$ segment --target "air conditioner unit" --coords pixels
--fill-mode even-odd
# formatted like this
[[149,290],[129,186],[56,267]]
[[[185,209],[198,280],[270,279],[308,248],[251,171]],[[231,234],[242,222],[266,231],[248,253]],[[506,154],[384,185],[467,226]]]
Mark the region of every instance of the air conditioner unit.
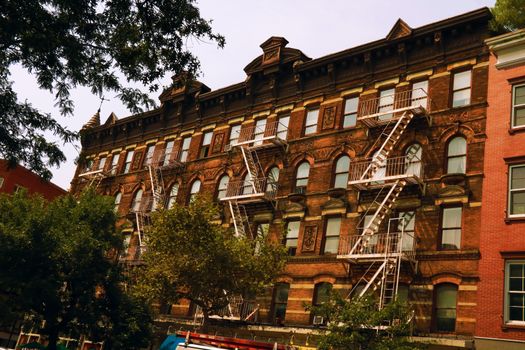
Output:
[[323,325],[324,323],[324,317],[320,316],[314,316],[313,319],[313,325]]

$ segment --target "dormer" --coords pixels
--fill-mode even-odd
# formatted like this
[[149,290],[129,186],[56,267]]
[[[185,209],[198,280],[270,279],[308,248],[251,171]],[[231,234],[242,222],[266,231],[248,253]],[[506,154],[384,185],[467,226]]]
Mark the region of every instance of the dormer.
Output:
[[311,59],[305,55],[299,50],[291,48],[287,48],[288,41],[283,37],[272,36],[260,45],[263,51],[263,54],[255,59],[244,68],[247,75],[250,75],[257,72],[261,72],[266,75],[267,74],[278,72],[281,66],[291,62],[302,61],[310,61]]
[[167,89],[159,96],[159,100],[163,103],[169,101],[176,102],[185,100],[185,96],[193,96],[211,91],[209,87],[199,81],[195,80],[192,75],[184,71],[179,74],[172,77],[172,83],[171,87]]

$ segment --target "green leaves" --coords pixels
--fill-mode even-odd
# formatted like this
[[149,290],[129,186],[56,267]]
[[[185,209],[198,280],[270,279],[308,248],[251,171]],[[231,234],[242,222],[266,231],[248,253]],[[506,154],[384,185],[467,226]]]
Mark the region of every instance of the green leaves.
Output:
[[101,96],[111,92],[118,96],[133,113],[139,113],[155,105],[146,93],[120,82],[141,83],[150,93],[158,90],[158,80],[168,74],[178,74],[184,70],[194,75],[199,71],[199,60],[186,48],[185,41],[191,38],[216,42],[219,47],[224,47],[224,37],[213,32],[209,21],[202,18],[193,0],[163,0],[153,1],[131,0],[99,0],[77,1],[43,0],[8,0],[0,3],[0,111],[0,157],[8,159],[14,163],[22,163],[32,170],[49,179],[50,175],[48,168],[65,160],[59,146],[45,139],[46,133],[51,132],[65,142],[69,142],[78,136],[59,125],[54,116],[34,110],[29,104],[18,101],[8,78],[9,68],[14,64],[20,64],[36,77],[39,87],[54,93],[61,115],[72,115],[75,107],[70,99],[70,89],[80,86],[90,87],[93,94]]
[[147,233],[148,239],[147,243],[148,247],[145,257],[146,264],[141,272],[136,292],[152,301],[163,300],[174,304],[181,298],[187,298],[201,307],[205,313],[209,314],[228,305],[228,298],[232,296],[257,294],[269,285],[284,265],[285,250],[279,245],[264,241],[257,242],[258,250],[255,254],[256,242],[248,237],[235,237],[232,230],[214,222],[219,215],[218,207],[203,198],[198,198],[187,207],[175,205],[172,209],[153,213],[153,227]]
[[514,30],[525,28],[525,0],[497,0],[495,6],[492,10],[494,17],[494,21],[491,22],[492,29],[497,32],[513,31]]

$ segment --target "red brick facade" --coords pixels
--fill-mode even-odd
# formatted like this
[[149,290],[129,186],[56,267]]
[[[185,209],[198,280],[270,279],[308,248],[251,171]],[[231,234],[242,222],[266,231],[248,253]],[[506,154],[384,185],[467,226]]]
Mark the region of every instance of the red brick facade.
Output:
[[[486,131],[487,135],[484,166],[484,175],[480,239],[481,243],[480,248],[481,256],[479,274],[478,305],[476,335],[481,338],[492,338],[525,341],[525,322],[512,325],[506,312],[508,308],[505,304],[507,287],[505,286],[506,262],[525,260],[525,215],[512,218],[509,206],[509,169],[514,165],[525,164],[525,128],[517,126],[513,128],[511,124],[512,113],[513,87],[525,84],[525,31],[520,31],[493,38],[487,41],[491,50],[489,73],[487,120]],[[509,47],[515,52],[511,58],[519,60],[513,64],[506,64]],[[497,343],[488,343],[487,348],[494,346],[511,346],[509,342]],[[515,348],[525,347],[525,343],[515,344]]]
[[[163,173],[166,193],[176,184],[180,184],[176,201],[181,204],[188,203],[191,185],[198,179],[202,182],[201,192],[216,197],[220,178],[226,174],[233,180],[243,179],[247,171],[240,153],[227,148],[232,126],[240,125],[244,131],[263,117],[269,123],[284,116],[290,116],[285,147],[267,147],[258,155],[265,174],[275,165],[280,169],[275,209],[267,203],[247,207],[252,226],[262,223],[270,224],[270,236],[275,238],[282,225],[295,220],[300,221],[297,248],[277,282],[289,283],[289,291],[285,318],[275,322],[271,291],[261,299],[258,322],[265,324],[279,323],[311,329],[312,317],[303,305],[312,303],[317,283],[326,282],[345,295],[360,282],[369,265],[351,263],[335,254],[324,254],[327,221],[331,218],[341,218],[340,243],[360,233],[357,226],[367,209],[373,206],[374,193],[347,186],[343,189],[334,189],[335,165],[340,156],[349,156],[351,164],[372,156],[377,149],[376,141],[381,129],[368,127],[360,121],[353,127],[343,128],[344,111],[349,97],[359,97],[360,103],[380,96],[382,90],[393,88],[397,97],[410,90],[417,83],[428,80],[429,122],[424,118],[414,119],[391,153],[391,157],[404,156],[410,145],[421,145],[424,184],[406,186],[397,200],[391,217],[405,211],[415,211],[416,265],[403,264],[400,279],[415,310],[415,331],[421,335],[451,338],[449,345],[467,346],[475,331],[477,297],[483,169],[489,55],[483,41],[488,37],[487,22],[491,16],[486,8],[419,28],[413,29],[399,21],[387,38],[312,60],[296,49],[287,48],[285,38],[272,38],[261,45],[264,53],[245,68],[247,81],[215,91],[198,82],[180,87],[180,77],[175,79],[175,87],[161,95],[162,108],[116,121],[111,116],[105,124],[85,129],[82,136],[83,156],[93,160],[95,170],[99,159],[106,157],[104,171],[109,171],[112,158],[120,153],[117,174],[102,179],[97,189],[111,196],[122,193],[118,212],[125,217],[139,188],[150,195],[152,183],[144,166],[146,146],[154,143],[157,154],[162,153],[168,140],[175,140],[174,150],[179,150],[183,139],[192,136],[189,154],[183,170],[170,169]],[[443,286],[452,287],[455,296],[453,331],[439,331],[436,319],[436,290]],[[454,249],[447,249],[442,233],[443,212],[448,208],[461,208],[458,242]],[[466,142],[466,168],[463,174],[447,170],[448,144],[457,136]],[[453,107],[456,73],[469,72],[468,102],[461,106]],[[305,161],[311,166],[305,193],[296,193],[296,170]],[[202,135],[212,129],[211,155],[199,160]],[[308,111],[318,108],[319,112],[315,133],[304,135]],[[79,176],[84,170],[81,164],[72,183],[73,190],[77,191],[88,183]],[[172,314],[179,317],[188,315],[187,303],[171,306]],[[131,170],[124,174],[123,169],[128,150],[135,150]],[[137,234],[133,233],[128,259],[133,260],[138,240]],[[122,220],[129,231],[134,233],[133,215]],[[221,224],[231,225],[230,212],[225,208]]]

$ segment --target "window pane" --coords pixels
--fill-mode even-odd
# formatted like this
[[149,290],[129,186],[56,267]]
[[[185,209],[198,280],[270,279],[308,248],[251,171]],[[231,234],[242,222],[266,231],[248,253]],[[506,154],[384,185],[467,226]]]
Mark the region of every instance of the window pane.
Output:
[[443,211],[443,228],[457,228],[461,227],[461,222],[462,210],[461,206],[456,208],[445,208]]
[[[395,95],[394,97],[395,90],[393,89],[387,89],[389,90],[384,90],[380,92],[379,108],[379,112],[383,112],[393,110],[394,106],[394,101]],[[393,114],[387,114],[379,116],[379,120],[387,120],[391,119],[392,115]]]
[[522,108],[516,108],[514,112],[514,125],[512,126],[524,126],[525,124],[525,107],[520,107]]
[[509,280],[509,291],[519,291],[521,292],[525,291],[524,284],[524,279],[522,278],[512,278],[512,276]]
[[339,241],[339,237],[337,236],[335,237],[327,237],[325,240],[324,252],[327,253],[336,254],[338,251]]
[[316,285],[314,295],[315,293],[315,298],[313,304],[315,305],[319,305],[329,300],[329,297],[332,286],[330,283],[326,283],[324,282]]
[[308,163],[304,162],[306,163],[302,163],[298,168],[297,173],[297,178],[308,178],[309,174],[310,167]]
[[512,167],[511,170],[511,189],[525,189],[525,166],[522,166],[518,167]]
[[348,184],[348,173],[345,173],[341,174],[337,174],[335,178],[334,184],[334,188],[347,188]]
[[200,180],[196,180],[192,185],[191,190],[191,194],[195,194],[199,192],[200,190],[201,182]]
[[279,122],[277,128],[277,137],[281,139],[282,140],[286,140],[287,138],[288,128],[290,117],[288,116],[284,117],[279,118]]
[[330,218],[327,220],[326,231],[326,236],[339,236],[340,232],[341,222],[341,218]]
[[336,164],[336,173],[347,172],[349,171],[350,162],[350,158],[346,156],[342,156],[344,157],[339,158]]
[[449,158],[448,161],[447,169],[447,173],[451,174],[454,173],[459,173],[464,174],[466,171],[466,158],[465,156],[461,156],[459,157]]
[[344,128],[352,127],[356,125],[357,117],[357,113],[353,113],[351,114],[347,114],[344,116],[343,127]]
[[299,231],[300,221],[290,221],[287,226],[288,230],[286,237],[287,239],[290,238],[297,238],[299,233]]
[[231,145],[237,142],[239,138],[240,133],[241,125],[233,125],[230,132],[230,145]]
[[519,86],[521,87],[516,87],[514,91],[515,96],[514,97],[514,104],[517,105],[525,104],[525,86]]
[[471,71],[469,70],[470,71],[466,71],[454,74],[453,90],[457,90],[466,88],[470,87],[471,83]]
[[358,106],[358,102],[359,98],[357,97],[353,97],[345,100],[345,114],[353,113],[357,112]]
[[203,139],[203,146],[210,145],[211,143],[213,132],[207,132],[209,133],[205,133]]
[[305,125],[305,135],[311,134],[316,132],[317,130],[317,123],[318,119],[319,109],[315,109],[313,110],[309,110],[307,113],[307,117]]
[[453,107],[463,106],[466,105],[470,104],[470,97],[471,91],[470,89],[467,89],[463,90],[455,91],[453,95]]
[[525,191],[523,192],[511,192],[511,215],[524,214],[525,214]]
[[286,303],[288,298],[289,286],[288,284],[280,284],[276,286],[275,302]]
[[512,321],[525,321],[525,308],[521,307],[510,307],[509,312],[509,320]]
[[461,231],[460,229],[444,229],[442,232],[442,248],[445,249],[459,249],[460,247]]
[[465,155],[466,153],[466,140],[462,137],[455,137],[455,138],[451,140],[448,146],[448,156],[452,156]]

